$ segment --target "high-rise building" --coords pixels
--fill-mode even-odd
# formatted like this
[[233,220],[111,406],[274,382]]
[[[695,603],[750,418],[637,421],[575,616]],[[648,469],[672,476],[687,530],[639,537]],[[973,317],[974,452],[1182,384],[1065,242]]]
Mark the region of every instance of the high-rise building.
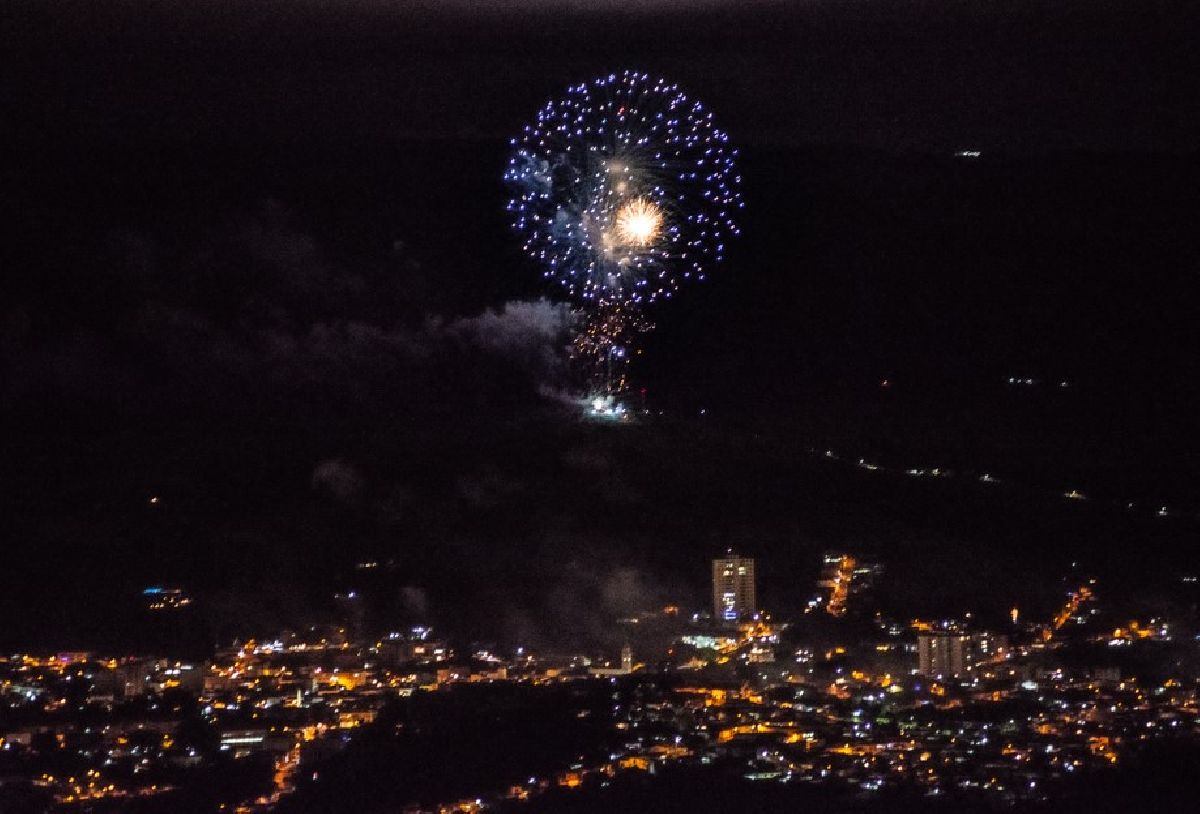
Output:
[[723,557],[716,558],[712,562],[713,617],[721,621],[732,622],[751,617],[757,612],[755,570],[754,559],[740,556],[731,550]]
[[968,634],[944,631],[936,631],[918,634],[918,672],[928,677],[956,677],[966,675],[973,667],[973,657],[972,637]]
[[137,698],[154,690],[154,681],[157,664],[151,659],[135,659],[131,658],[123,661],[114,668],[112,675],[116,697],[127,699]]

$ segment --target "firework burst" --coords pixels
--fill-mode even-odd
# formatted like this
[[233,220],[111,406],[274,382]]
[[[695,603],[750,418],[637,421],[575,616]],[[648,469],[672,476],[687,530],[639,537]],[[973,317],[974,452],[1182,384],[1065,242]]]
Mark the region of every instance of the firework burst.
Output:
[[709,269],[723,258],[728,240],[737,235],[736,214],[742,205],[735,165],[736,151],[700,102],[690,100],[673,84],[628,70],[570,87],[564,97],[549,102],[513,144],[505,179],[514,193],[508,207],[525,251],[540,264],[546,277],[583,313],[583,331],[574,344],[577,356],[586,359],[591,389],[614,393],[625,389],[625,371],[637,334],[649,327],[640,309],[656,300],[669,298],[690,280],[703,280]]

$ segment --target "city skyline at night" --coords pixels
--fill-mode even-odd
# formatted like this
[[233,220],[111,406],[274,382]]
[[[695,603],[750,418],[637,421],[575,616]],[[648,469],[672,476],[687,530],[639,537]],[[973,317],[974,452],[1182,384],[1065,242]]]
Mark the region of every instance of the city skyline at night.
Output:
[[1200,384],[1193,282],[1200,267],[1200,64],[1197,9],[1172,0],[975,3],[714,0],[254,2],[11,0],[0,26],[0,416],[0,811],[4,814],[548,814],[552,812],[816,812],[870,814],[1192,811],[1200,737]]

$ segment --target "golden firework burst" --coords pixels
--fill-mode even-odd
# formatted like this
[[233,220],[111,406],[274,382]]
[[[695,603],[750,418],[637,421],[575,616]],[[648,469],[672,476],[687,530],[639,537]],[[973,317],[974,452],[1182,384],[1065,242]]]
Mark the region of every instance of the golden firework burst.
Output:
[[652,243],[659,235],[663,222],[663,215],[659,207],[648,199],[639,197],[622,204],[616,213],[615,219],[617,236],[622,244],[643,247]]

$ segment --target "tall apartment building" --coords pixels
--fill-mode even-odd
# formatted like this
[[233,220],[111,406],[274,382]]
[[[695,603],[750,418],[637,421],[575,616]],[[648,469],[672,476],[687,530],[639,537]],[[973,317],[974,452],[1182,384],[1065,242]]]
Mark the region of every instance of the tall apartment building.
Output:
[[721,621],[732,622],[751,617],[757,612],[755,569],[755,561],[751,558],[739,556],[731,550],[723,557],[716,558],[712,562],[713,617]]

